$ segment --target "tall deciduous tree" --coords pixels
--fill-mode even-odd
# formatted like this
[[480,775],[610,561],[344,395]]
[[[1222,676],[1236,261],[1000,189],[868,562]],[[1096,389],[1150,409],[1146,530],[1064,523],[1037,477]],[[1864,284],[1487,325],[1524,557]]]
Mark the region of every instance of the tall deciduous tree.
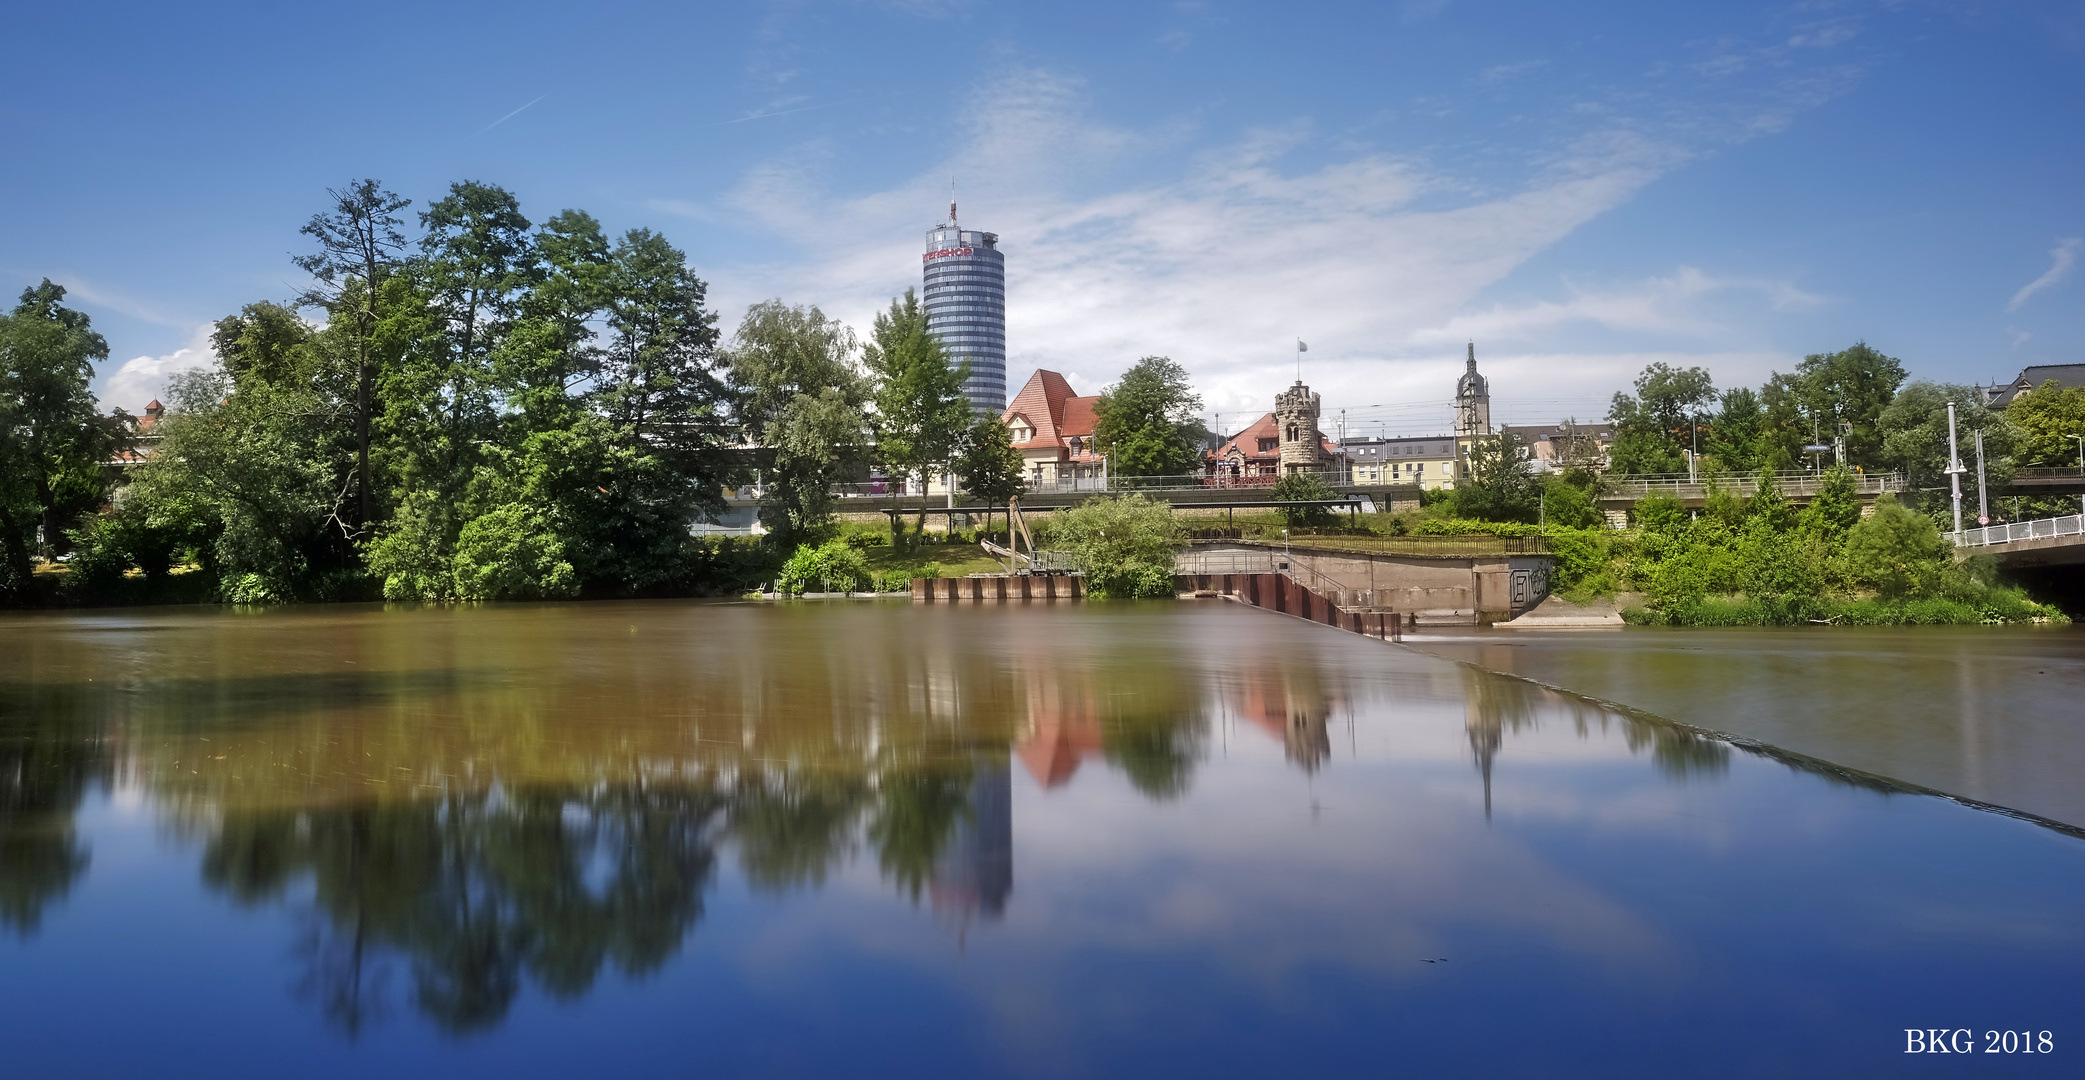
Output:
[[1763,410],[1758,392],[1739,386],[1721,394],[1720,408],[1711,422],[1704,449],[1707,454],[1714,456],[1724,470],[1735,472],[1751,471],[1756,467]]
[[40,527],[45,544],[58,544],[70,520],[101,502],[104,487],[99,470],[121,436],[112,422],[100,416],[87,386],[93,377],[92,362],[108,357],[108,347],[85,314],[62,306],[66,289],[47,280],[24,290],[14,311],[0,318],[0,548],[6,559],[0,582],[15,599],[27,598],[31,586],[30,548]]
[[1905,472],[1909,490],[1905,500],[1937,514],[1948,502],[1948,480],[1944,470],[1948,463],[1948,404],[1955,405],[1957,446],[1968,472],[1961,483],[1967,505],[1973,513],[1976,477],[1972,447],[1976,432],[1983,432],[1986,462],[1985,481],[1991,489],[2009,484],[2018,432],[2004,413],[1986,408],[1976,387],[1938,384],[1922,380],[1906,384],[1878,416],[1874,427],[1881,440],[1876,463]]
[[2017,450],[2018,459],[2024,465],[2044,467],[2067,466],[2085,466],[2077,436],[2085,433],[2085,387],[2064,388],[2054,380],[2047,380],[2039,387],[2014,397],[2005,410],[2007,417],[2020,430],[2021,440]]
[[1117,383],[1103,391],[1095,407],[1096,426],[1094,436],[1097,449],[1108,457],[1110,474],[1128,476],[1176,475],[1196,471],[1207,433],[1198,418],[1202,399],[1192,391],[1185,368],[1165,356],[1146,356],[1131,366]]
[[1634,381],[1635,394],[1615,393],[1608,417],[1617,426],[1612,458],[1614,471],[1622,473],[1680,472],[1686,468],[1682,449],[1691,450],[1703,410],[1715,397],[1710,373],[1704,368],[1677,368],[1659,362],[1648,366]]
[[1846,442],[1849,464],[1870,468],[1885,461],[1884,436],[1877,424],[1907,376],[1901,361],[1888,356],[1860,341],[1850,347],[1833,353],[1807,355],[1797,370],[1803,405],[1815,425],[1820,444],[1837,436],[1842,423],[1848,427]]
[[1519,438],[1509,431],[1473,440],[1465,473],[1457,478],[1453,494],[1452,508],[1459,516],[1491,521],[1532,523],[1538,515],[1541,490],[1535,479]]
[[[990,508],[1007,504],[1025,491],[1025,464],[1021,454],[1013,445],[1011,431],[1000,416],[988,413],[979,417],[968,432],[956,467],[965,492]],[[987,510],[987,530],[991,527],[991,512]]]
[[947,467],[970,423],[970,408],[962,387],[968,376],[968,363],[954,364],[942,343],[929,332],[927,314],[910,288],[875,319],[869,340],[864,344],[864,360],[878,381],[875,394],[877,457],[894,475],[918,477],[921,499],[919,530],[924,531],[928,483],[933,473]]
[[299,305],[323,308],[330,317],[352,320],[355,364],[356,526],[358,534],[372,522],[375,512],[370,463],[371,426],[377,363],[377,303],[385,294],[383,285],[403,260],[406,243],[397,214],[411,202],[383,188],[377,180],[363,179],[327,193],[334,203],[331,210],[314,215],[300,231],[318,243],[319,251],[295,257],[293,261],[316,279],[316,284],[299,296]]
[[738,420],[745,437],[766,452],[761,465],[761,520],[785,548],[810,538],[830,521],[835,504],[833,486],[852,477],[865,465],[869,449],[868,382],[855,363],[856,340],[852,331],[814,307],[799,307],[772,300],[751,306],[726,352],[732,386],[738,394]]

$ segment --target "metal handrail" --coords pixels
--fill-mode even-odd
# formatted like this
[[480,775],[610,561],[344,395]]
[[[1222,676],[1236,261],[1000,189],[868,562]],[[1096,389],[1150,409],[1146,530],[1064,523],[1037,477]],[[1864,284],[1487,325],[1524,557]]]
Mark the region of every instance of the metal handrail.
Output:
[[2079,535],[2085,535],[2085,513],[2051,518],[2034,519],[1963,530],[1950,535],[1957,547],[1979,547],[2035,539]]
[[[1078,493],[1187,491],[1194,490],[1264,489],[1273,487],[1282,477],[1276,476],[1229,476],[1194,473],[1151,476],[1111,476],[1028,482],[1023,490],[1026,496]],[[916,487],[907,484],[902,492],[895,481],[835,485],[832,492],[838,497],[920,497]],[[1308,473],[1332,486],[1352,486],[1342,469]],[[1401,486],[1396,484],[1367,484],[1368,487]]]
[[[1670,494],[1705,494],[1711,486],[1734,495],[1756,494],[1758,483],[1757,476],[1732,476],[1712,478],[1661,477],[1609,478],[1601,498],[1640,498],[1655,492]],[[1819,493],[1827,481],[1821,473],[1775,474],[1776,488],[1786,495],[1813,496]],[[1902,491],[1907,487],[1902,473],[1872,474],[1858,474],[1853,477],[1855,493],[1865,495]]]

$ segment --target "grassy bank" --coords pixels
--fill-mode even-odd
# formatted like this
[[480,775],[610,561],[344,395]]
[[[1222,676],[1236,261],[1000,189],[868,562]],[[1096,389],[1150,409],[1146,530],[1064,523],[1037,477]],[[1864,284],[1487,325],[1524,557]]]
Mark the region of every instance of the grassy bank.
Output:
[[1918,626],[2030,624],[2062,625],[2071,622],[2061,612],[2031,600],[2013,589],[1993,588],[1977,603],[1938,597],[1893,600],[1869,599],[1707,597],[1669,604],[1660,608],[1632,607],[1621,612],[1630,625],[1649,626],[1728,627],[1816,625],[1849,626]]

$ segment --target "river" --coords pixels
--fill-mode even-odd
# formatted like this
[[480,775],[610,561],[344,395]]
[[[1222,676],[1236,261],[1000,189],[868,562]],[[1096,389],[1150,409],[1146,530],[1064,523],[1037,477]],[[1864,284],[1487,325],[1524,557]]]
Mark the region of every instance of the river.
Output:
[[[1748,748],[1536,682],[1232,604],[790,605],[658,601],[497,607],[119,611],[0,617],[0,1073],[29,1076],[918,1075],[1366,1075],[1841,1076],[1903,1069],[1907,1027],[2049,1033],[2055,1053],[1960,1058],[1978,1075],[2067,1075],[2085,991],[2085,842],[2067,830],[1904,790],[1828,761]],[[1931,695],[1914,681],[1869,683],[1873,710]],[[1532,644],[1514,651],[1513,672],[1532,674]]]
[[2085,630],[2074,628],[1984,627],[1792,628],[1499,631],[1415,636],[1408,641],[1416,649],[1634,708],[1710,731],[1732,734],[1861,772],[2085,828]]

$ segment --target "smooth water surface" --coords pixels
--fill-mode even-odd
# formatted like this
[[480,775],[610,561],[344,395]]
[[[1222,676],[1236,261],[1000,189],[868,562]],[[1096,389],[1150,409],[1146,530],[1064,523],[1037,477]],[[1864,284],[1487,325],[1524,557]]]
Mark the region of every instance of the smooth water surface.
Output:
[[2085,629],[1971,627],[1644,629],[1580,631],[1479,631],[1414,638],[1413,648],[1643,710],[1707,730],[1734,734],[1861,771],[2085,829]]
[[[2021,820],[1839,780],[1512,678],[1237,605],[753,605],[653,602],[466,609],[62,614],[0,619],[0,1073],[29,1076],[1273,1075],[1618,1076],[2076,1075],[2085,985],[2085,840]],[[1904,1028],[2052,1031],[2051,1055],[1906,1057]]]

